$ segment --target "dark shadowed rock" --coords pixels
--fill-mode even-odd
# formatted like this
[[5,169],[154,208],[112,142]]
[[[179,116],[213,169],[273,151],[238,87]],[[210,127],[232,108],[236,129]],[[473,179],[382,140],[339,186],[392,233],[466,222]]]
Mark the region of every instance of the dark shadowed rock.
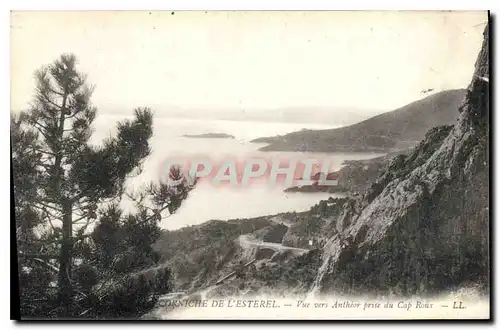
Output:
[[346,225],[339,228],[339,233],[331,238],[323,250],[323,263],[314,282],[314,288],[324,292],[332,291],[354,293],[370,291],[410,295],[440,291],[475,282],[488,288],[489,266],[489,160],[488,156],[489,116],[489,99],[487,82],[477,77],[488,77],[488,34],[486,29],[484,42],[475,67],[475,72],[466,94],[457,123],[452,127],[439,127],[428,132],[425,139],[408,155],[394,158],[364,197],[343,215]]
[[276,253],[274,250],[267,248],[259,248],[257,252],[256,253],[255,258],[258,260],[265,259],[269,259]]
[[280,224],[277,225],[272,227],[271,227],[263,237],[263,241],[265,242],[280,243],[282,242],[283,237],[288,230],[288,227],[284,225]]

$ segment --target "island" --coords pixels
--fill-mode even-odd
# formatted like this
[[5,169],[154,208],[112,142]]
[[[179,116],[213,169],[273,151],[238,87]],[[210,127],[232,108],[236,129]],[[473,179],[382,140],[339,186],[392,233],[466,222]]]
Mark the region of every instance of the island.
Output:
[[191,138],[223,138],[234,139],[236,138],[232,135],[227,134],[223,133],[207,133],[205,134],[199,134],[191,135],[187,134],[182,136],[182,137]]
[[[321,174],[323,174],[319,172],[311,176],[310,180],[314,182],[310,185],[294,186],[288,188],[283,191],[289,193],[302,192],[309,193],[318,192],[322,192],[335,193],[346,192],[346,189],[337,185],[321,185]],[[328,173],[325,175],[327,180],[338,180],[341,174],[339,170],[338,172]]]

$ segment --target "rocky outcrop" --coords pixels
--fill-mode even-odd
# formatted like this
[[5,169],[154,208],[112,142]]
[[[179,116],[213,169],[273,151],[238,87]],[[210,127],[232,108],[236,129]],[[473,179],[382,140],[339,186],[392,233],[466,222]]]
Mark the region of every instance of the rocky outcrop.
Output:
[[438,127],[428,132],[424,140],[409,154],[395,157],[387,169],[363,196],[353,202],[353,206],[337,219],[338,233],[332,236],[323,249],[322,264],[312,287],[314,292],[378,292],[402,294],[413,294],[439,291],[471,282],[488,286],[489,270],[489,142],[489,88],[488,83],[489,67],[488,30],[475,66],[475,71],[462,105],[457,123],[452,127]]

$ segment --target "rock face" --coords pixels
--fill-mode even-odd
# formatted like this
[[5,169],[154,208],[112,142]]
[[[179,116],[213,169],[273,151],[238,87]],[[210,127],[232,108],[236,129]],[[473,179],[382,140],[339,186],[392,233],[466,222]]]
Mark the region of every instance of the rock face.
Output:
[[462,105],[457,123],[453,126],[437,127],[428,132],[424,140],[409,154],[395,157],[385,171],[364,195],[353,202],[354,206],[337,219],[337,234],[333,235],[323,249],[322,263],[312,287],[314,292],[336,291],[354,293],[361,292],[407,294],[434,292],[470,283],[479,283],[488,288],[489,268],[489,89],[488,82],[480,77],[489,77],[489,60],[488,29],[484,33],[484,41],[475,66],[475,72]]

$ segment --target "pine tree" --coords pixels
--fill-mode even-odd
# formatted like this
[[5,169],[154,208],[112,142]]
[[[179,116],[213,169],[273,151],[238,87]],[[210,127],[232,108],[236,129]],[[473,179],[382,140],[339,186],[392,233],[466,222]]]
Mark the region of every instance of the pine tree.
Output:
[[[11,136],[13,152],[13,165],[16,202],[16,223],[19,241],[19,255],[27,262],[39,261],[47,268],[57,268],[57,294],[55,299],[58,303],[55,313],[60,316],[80,316],[82,304],[89,304],[96,283],[154,262],[150,260],[145,263],[137,259],[139,255],[155,256],[148,244],[159,235],[157,224],[162,218],[162,212],[174,213],[190,189],[186,184],[171,188],[165,184],[152,184],[140,194],[143,200],[137,202],[138,213],[124,216],[118,206],[124,192],[125,181],[141,164],[150,151],[148,141],[152,134],[152,111],[146,108],[139,108],[134,111],[135,118],[118,123],[116,136],[105,140],[101,145],[96,146],[89,144],[97,109],[90,104],[93,87],[86,85],[86,76],[76,71],[76,59],[74,55],[63,54],[58,60],[36,72],[36,92],[31,108],[12,121]],[[132,251],[129,256],[132,261],[122,261],[122,268],[116,267],[117,257],[124,258],[125,250]],[[99,238],[99,230],[107,235],[106,239]],[[98,207],[105,204],[110,206],[99,212]],[[36,251],[30,251],[39,245],[43,248]],[[92,232],[87,229],[95,226]],[[79,262],[75,264],[75,255]],[[151,203],[146,203],[147,196]]]

